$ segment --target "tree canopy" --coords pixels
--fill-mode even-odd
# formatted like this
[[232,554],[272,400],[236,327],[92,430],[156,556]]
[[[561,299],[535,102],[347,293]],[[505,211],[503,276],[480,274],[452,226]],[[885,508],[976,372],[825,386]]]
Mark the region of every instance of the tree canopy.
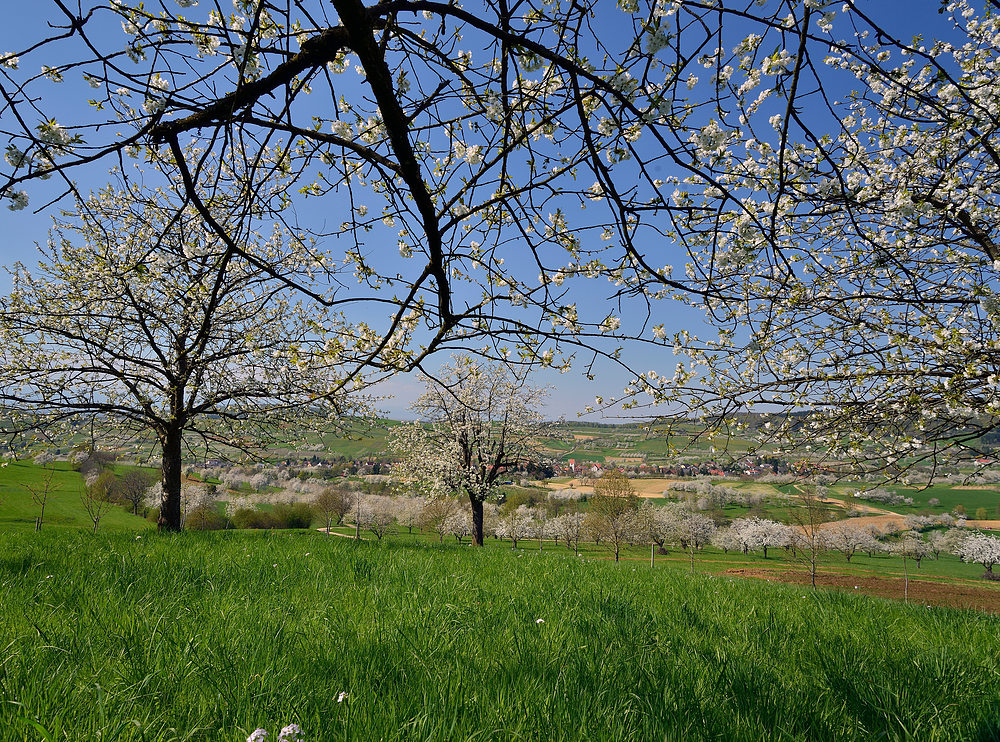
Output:
[[[0,192],[15,210],[33,202],[31,180],[55,175],[73,192],[72,168],[107,157],[174,156],[189,204],[231,254],[322,305],[356,313],[358,353],[344,360],[355,368],[411,369],[439,349],[470,348],[513,362],[564,367],[575,358],[587,373],[602,355],[633,374],[624,399],[676,402],[721,421],[749,407],[776,413],[764,435],[787,442],[809,439],[846,458],[880,467],[967,449],[997,425],[998,271],[1000,252],[995,239],[999,18],[963,0],[943,4],[932,36],[909,38],[892,14],[860,2],[636,0],[445,3],[426,0],[272,2],[237,0],[234,11],[183,0],[176,3],[55,6],[50,34],[0,58],[0,134],[9,141]],[[278,212],[292,233],[306,235],[322,287],[302,281],[236,240],[205,191],[205,157],[250,168],[249,185],[281,173],[302,196],[245,188],[244,203]],[[670,297],[705,311],[710,332],[676,327],[660,300]],[[676,350],[683,362],[641,368],[625,350],[630,342]]]
[[[235,260],[194,209],[177,209],[177,192],[131,188],[124,190],[107,189],[87,200],[77,214],[67,215],[53,232],[37,270],[18,264],[12,270],[13,289],[0,303],[0,396],[10,419],[3,424],[5,434],[29,433],[40,428],[73,427],[86,417],[127,441],[156,440],[162,453],[163,495],[159,524],[172,529],[180,528],[181,457],[184,440],[204,451],[248,451],[306,426],[335,424],[332,416],[349,409],[346,392],[356,386],[342,375],[336,350],[344,345],[335,314],[320,315],[248,262]],[[248,251],[261,252],[287,275],[306,280],[309,261],[295,237],[277,228],[260,243],[245,243]],[[215,192],[215,204],[221,210],[221,192]]]

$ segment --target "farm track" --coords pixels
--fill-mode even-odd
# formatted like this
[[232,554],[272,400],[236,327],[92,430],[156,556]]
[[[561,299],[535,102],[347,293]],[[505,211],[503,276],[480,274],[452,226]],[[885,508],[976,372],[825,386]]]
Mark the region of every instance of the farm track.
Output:
[[[976,586],[965,580],[938,577],[910,576],[906,590],[910,603],[976,610],[1000,614],[1000,590],[992,587]],[[882,576],[835,573],[820,571],[817,575],[817,587],[862,593],[868,595],[896,600],[903,600],[905,579],[901,576]],[[800,570],[755,568],[731,568],[721,574],[798,585],[810,585],[809,571]]]
[[356,536],[353,534],[349,534],[333,531],[329,531],[325,528],[321,528],[316,529],[316,530],[329,536],[336,536],[353,540],[370,541],[370,539],[364,536]]
[[[979,578],[967,578],[939,575],[925,575],[917,568],[910,572],[907,591],[909,602],[928,605],[983,611],[1000,615],[1000,584],[985,582]],[[846,573],[828,565],[817,569],[817,588],[840,590],[900,601],[904,600],[904,573],[894,572],[860,570]],[[807,568],[786,565],[718,568],[724,565],[696,557],[696,571],[724,576],[763,580],[798,585],[811,585]],[[656,563],[667,562],[679,566],[689,564],[689,556],[678,551],[668,555],[656,555]],[[649,557],[622,556],[622,563],[649,565]],[[614,556],[609,555],[597,557],[588,554],[588,559],[612,560]]]

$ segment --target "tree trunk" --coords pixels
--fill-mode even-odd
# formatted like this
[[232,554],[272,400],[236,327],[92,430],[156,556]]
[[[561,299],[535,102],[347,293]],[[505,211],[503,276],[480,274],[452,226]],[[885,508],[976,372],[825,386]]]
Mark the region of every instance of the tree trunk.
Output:
[[483,501],[475,497],[470,495],[470,501],[472,512],[472,533],[473,543],[477,546],[484,546],[484,512]]
[[182,434],[180,429],[172,429],[163,433],[160,440],[162,451],[161,482],[162,490],[160,511],[157,523],[159,531],[180,531],[182,526],[181,519],[181,491],[182,461],[181,454]]

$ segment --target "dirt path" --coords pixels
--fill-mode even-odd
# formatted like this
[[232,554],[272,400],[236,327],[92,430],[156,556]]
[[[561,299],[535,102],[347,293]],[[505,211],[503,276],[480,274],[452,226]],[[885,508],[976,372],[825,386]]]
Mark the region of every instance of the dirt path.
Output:
[[[985,585],[981,587],[969,582],[946,578],[916,578],[911,577],[908,582],[908,599],[909,603],[980,610],[1000,615],[1000,589]],[[841,590],[897,600],[904,600],[904,579],[900,576],[884,576],[850,575],[820,572],[817,576],[817,586]],[[797,570],[776,570],[760,568],[735,568],[727,570],[722,574],[793,584],[810,585],[809,572]]]
[[[849,502],[845,499],[832,497],[828,497],[821,501],[823,504],[836,506],[846,510],[851,509],[861,512],[886,516],[892,516],[902,518],[898,513],[861,502]],[[796,484],[792,484],[799,494],[792,496],[801,497],[805,494],[802,490],[800,485]]]
[[886,513],[888,514],[860,516],[851,518],[846,521],[842,520],[825,522],[819,525],[817,529],[824,530],[829,529],[845,522],[857,527],[873,526],[878,528],[883,531],[898,531],[904,529],[904,516],[896,514]]
[[336,536],[340,537],[347,538],[354,540],[356,539],[362,541],[369,541],[370,539],[364,536],[357,537],[353,534],[346,534],[338,532],[333,531],[329,531],[325,528],[318,528],[316,530],[329,536]]

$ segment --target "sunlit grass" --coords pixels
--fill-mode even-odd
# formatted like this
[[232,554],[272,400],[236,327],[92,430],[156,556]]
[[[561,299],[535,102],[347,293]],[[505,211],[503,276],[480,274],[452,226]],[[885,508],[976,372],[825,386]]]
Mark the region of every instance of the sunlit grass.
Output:
[[309,533],[242,533],[96,536],[51,532],[6,535],[0,546],[0,728],[4,739],[240,740],[256,728],[299,722],[311,740],[448,740],[493,739],[557,740],[987,740],[997,735],[1000,662],[995,651],[998,619],[977,613],[908,606],[859,596],[708,576],[575,556],[563,549],[475,549],[451,543],[356,542]]
[[[46,474],[46,469],[27,461],[15,461],[0,469],[0,531],[15,530],[19,531],[34,530],[39,508],[32,500],[29,492],[24,485],[40,486]],[[54,471],[52,480],[54,488],[46,505],[42,529],[65,529],[94,528],[81,505],[80,496],[84,489],[84,478],[67,462],[54,462],[46,467]],[[144,531],[154,528],[153,524],[141,518],[133,516],[119,507],[111,507],[101,521],[100,529],[115,531]]]

